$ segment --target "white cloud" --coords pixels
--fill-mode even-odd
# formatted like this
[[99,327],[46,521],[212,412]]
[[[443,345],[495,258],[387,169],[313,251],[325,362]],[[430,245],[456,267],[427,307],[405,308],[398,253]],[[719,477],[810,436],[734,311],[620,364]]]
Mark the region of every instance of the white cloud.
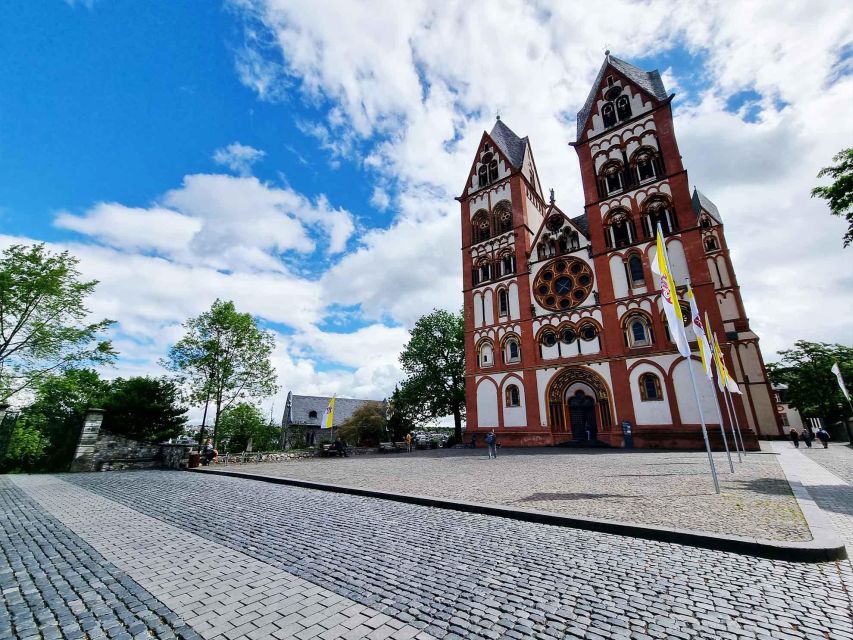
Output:
[[248,145],[244,145],[238,142],[234,142],[223,148],[216,150],[213,156],[213,160],[217,163],[225,166],[242,176],[247,176],[251,174],[253,165],[262,159],[266,154],[264,151],[254,148]]

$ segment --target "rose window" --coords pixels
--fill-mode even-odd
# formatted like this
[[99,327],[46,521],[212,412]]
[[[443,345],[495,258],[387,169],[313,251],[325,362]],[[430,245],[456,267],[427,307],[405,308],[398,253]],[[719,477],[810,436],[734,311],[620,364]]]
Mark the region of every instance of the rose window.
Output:
[[538,273],[534,281],[533,290],[535,298],[542,307],[556,311],[562,311],[578,306],[587,298],[591,291],[594,279],[590,266],[582,260],[575,258],[566,258],[550,261]]

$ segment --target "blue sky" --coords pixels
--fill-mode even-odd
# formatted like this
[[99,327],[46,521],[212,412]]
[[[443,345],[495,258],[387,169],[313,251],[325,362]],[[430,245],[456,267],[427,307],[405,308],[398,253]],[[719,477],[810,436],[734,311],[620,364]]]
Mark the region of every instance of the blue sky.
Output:
[[[396,357],[414,320],[434,307],[456,309],[461,305],[458,196],[481,132],[492,127],[495,111],[520,135],[530,135],[544,189],[555,188],[561,209],[582,212],[578,163],[568,144],[574,137],[573,120],[601,64],[604,48],[646,69],[659,68],[670,91],[676,92],[676,131],[690,177],[721,208],[752,325],[762,337],[765,359],[800,338],[853,343],[846,313],[853,304],[853,284],[836,267],[851,261],[839,244],[843,226],[807,195],[818,169],[853,136],[849,114],[853,15],[846,3],[829,0],[804,7],[757,1],[731,6],[710,2],[616,2],[607,16],[575,11],[567,2],[508,2],[479,15],[465,2],[364,3],[257,0],[215,2],[35,0],[0,4],[0,235],[2,242],[45,241],[79,255],[84,273],[101,281],[91,306],[94,314],[117,320],[113,337],[123,357],[107,375],[162,372],[156,361],[181,333],[180,323],[223,296],[259,317],[277,336],[276,364],[284,391],[382,398],[401,376]],[[802,272],[822,284],[792,300],[778,292]],[[830,308],[818,318],[810,313],[817,304]]]

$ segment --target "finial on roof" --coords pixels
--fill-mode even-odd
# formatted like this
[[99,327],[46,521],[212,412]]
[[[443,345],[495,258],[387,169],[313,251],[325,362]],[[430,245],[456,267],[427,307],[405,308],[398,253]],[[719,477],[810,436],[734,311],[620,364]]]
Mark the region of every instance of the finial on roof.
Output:
[[605,57],[609,59],[610,55],[610,51],[609,48],[605,50]]
[[496,112],[496,120],[500,121],[501,118],[499,108]]
[[554,190],[552,187],[550,190],[550,204],[553,205],[555,204],[555,195]]

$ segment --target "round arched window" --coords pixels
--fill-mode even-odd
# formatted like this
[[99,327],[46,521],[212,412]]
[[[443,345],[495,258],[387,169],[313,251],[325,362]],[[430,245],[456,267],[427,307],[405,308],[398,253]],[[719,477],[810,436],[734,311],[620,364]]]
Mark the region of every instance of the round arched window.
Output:
[[580,330],[580,335],[582,339],[586,341],[590,341],[594,339],[597,335],[597,330],[594,324],[587,324],[582,326]]
[[560,337],[561,341],[567,344],[573,343],[577,338],[577,334],[575,330],[570,327],[565,327],[561,332]]
[[538,303],[545,308],[555,311],[565,310],[578,306],[587,298],[591,291],[594,279],[590,266],[585,262],[577,258],[562,258],[547,263],[538,273],[534,281],[533,289],[534,295]]
[[557,339],[556,334],[551,331],[546,331],[542,336],[541,340],[543,345],[547,347],[553,347],[556,343]]

